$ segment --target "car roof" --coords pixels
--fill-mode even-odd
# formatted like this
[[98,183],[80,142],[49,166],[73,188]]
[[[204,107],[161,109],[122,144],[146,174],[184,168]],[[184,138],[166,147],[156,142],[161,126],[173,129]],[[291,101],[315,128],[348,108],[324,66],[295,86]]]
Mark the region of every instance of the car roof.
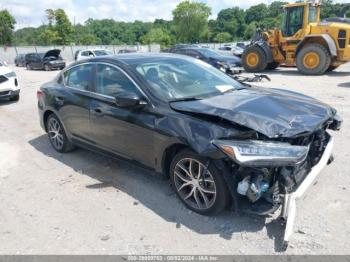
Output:
[[89,62],[111,62],[111,63],[115,62],[120,63],[125,65],[129,65],[143,63],[150,63],[168,59],[171,58],[180,58],[186,60],[191,60],[191,58],[187,56],[175,54],[167,53],[123,53],[125,54],[120,54],[98,57],[91,58],[89,59],[85,59],[76,63],[77,64]]

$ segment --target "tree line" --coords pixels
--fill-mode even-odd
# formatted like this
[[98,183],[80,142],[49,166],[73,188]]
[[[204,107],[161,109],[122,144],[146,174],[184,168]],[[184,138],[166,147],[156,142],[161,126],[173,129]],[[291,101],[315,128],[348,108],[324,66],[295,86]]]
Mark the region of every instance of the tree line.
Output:
[[[133,45],[138,43],[142,44],[159,43],[163,48],[178,43],[217,42],[221,43],[239,40],[249,40],[258,28],[270,29],[282,26],[283,6],[288,2],[280,1],[275,1],[268,5],[262,3],[252,6],[246,10],[236,7],[222,9],[218,14],[216,19],[208,19],[212,13],[211,7],[204,3],[189,1],[183,1],[177,5],[173,12],[173,20],[156,19],[152,22],[135,21],[131,22],[116,21],[112,19],[103,19],[99,20],[90,18],[82,24],[72,24],[63,9],[46,9],[46,23],[38,27],[28,27],[15,30],[16,19],[6,10],[0,10],[0,45],[18,45],[67,45],[71,44],[82,45],[115,45],[128,44]],[[348,4],[333,3],[333,0],[322,0],[321,18],[345,16],[350,17],[350,8],[347,8]]]

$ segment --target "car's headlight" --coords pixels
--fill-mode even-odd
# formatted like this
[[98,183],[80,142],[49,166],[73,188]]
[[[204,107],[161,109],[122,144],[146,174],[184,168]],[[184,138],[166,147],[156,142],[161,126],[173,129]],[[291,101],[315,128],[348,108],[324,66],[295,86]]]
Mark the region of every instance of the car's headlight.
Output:
[[3,75],[8,78],[15,77],[16,77],[16,73],[15,72],[11,72]]
[[309,146],[295,146],[288,143],[274,142],[269,142],[254,140],[217,140],[212,142],[226,154],[236,162],[242,165],[253,166],[279,166],[294,165],[299,163],[306,159],[309,150]]

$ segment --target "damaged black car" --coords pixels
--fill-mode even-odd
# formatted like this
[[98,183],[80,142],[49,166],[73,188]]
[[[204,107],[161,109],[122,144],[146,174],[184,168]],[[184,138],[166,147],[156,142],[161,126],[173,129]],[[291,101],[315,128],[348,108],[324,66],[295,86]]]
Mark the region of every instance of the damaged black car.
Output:
[[335,109],[311,97],[285,90],[261,88],[242,84],[205,62],[185,56],[168,54],[126,54],[122,55],[88,59],[71,65],[58,75],[53,81],[43,85],[37,93],[41,125],[46,132],[53,148],[59,152],[68,152],[79,146],[126,159],[140,164],[170,178],[173,187],[179,198],[189,209],[204,215],[215,214],[230,206],[236,210],[263,215],[271,214],[281,207],[281,217],[285,222],[285,242],[290,238],[296,210],[296,202],[324,167],[332,161],[333,140],[328,130],[339,130],[342,122]]
[[27,69],[27,70],[31,70],[36,69],[48,71],[51,70],[55,70],[59,69],[62,70],[66,65],[65,61],[63,59],[60,54],[61,50],[57,49],[53,49],[43,53],[29,53],[25,55],[25,65]]

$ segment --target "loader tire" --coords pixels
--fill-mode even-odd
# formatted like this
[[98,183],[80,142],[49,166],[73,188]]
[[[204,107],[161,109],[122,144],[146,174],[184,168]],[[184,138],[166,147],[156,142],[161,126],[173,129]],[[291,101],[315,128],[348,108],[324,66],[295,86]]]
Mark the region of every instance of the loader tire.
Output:
[[246,48],[242,56],[242,62],[244,69],[248,72],[260,72],[265,70],[268,64],[266,55],[262,48],[256,45],[253,45]]
[[327,72],[331,72],[338,68],[340,66],[333,66],[331,64],[327,70]]
[[301,51],[297,54],[296,63],[298,69],[302,74],[309,75],[321,75],[325,73],[330,66],[331,62],[331,56],[327,48],[320,44],[308,44],[300,50]]
[[269,62],[266,68],[268,70],[274,70],[278,67],[279,67],[280,64],[277,62],[271,62],[270,64]]

